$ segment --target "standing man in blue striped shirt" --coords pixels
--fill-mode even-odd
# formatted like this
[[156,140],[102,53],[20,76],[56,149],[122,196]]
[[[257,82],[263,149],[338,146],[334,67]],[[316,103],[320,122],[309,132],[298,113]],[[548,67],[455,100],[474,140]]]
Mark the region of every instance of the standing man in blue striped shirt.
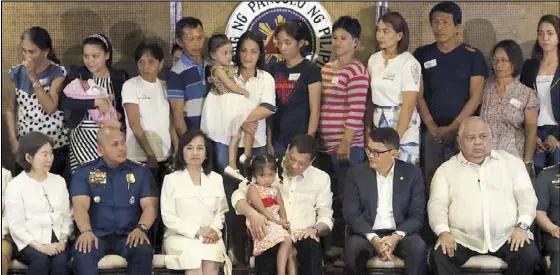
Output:
[[205,38],[203,30],[203,24],[199,19],[192,17],[184,17],[176,23],[176,39],[178,44],[182,47],[183,51],[180,62],[177,62],[171,69],[167,77],[167,90],[171,108],[174,124],[178,135],[180,136],[185,133],[188,129],[200,127],[201,114],[204,101],[208,93],[204,79],[204,69],[205,63],[203,59],[203,47]]

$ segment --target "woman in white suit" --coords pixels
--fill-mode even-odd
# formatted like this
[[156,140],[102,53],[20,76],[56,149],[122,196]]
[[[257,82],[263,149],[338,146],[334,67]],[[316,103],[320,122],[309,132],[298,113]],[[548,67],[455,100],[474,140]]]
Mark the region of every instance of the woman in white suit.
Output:
[[226,263],[225,270],[226,274],[231,274],[231,263],[227,257],[224,243],[221,237],[221,231],[225,220],[224,213],[228,210],[222,176],[212,171],[212,145],[201,130],[188,130],[180,139],[177,153],[174,161],[175,171],[164,178],[161,194],[161,208],[162,218],[166,228],[163,243],[163,250],[166,255],[165,262],[167,268],[175,270],[185,270],[185,275],[202,274],[206,275],[218,274],[221,263]]
[[31,132],[20,138],[16,159],[18,163],[24,170],[9,183],[6,192],[6,201],[5,205],[10,234],[13,239],[18,250],[15,258],[28,266],[27,275],[65,275],[70,273],[69,256],[67,249],[67,240],[73,228],[73,222],[69,196],[65,180],[60,176],[49,172],[53,164],[54,159],[53,152],[54,141],[45,134],[38,132]]

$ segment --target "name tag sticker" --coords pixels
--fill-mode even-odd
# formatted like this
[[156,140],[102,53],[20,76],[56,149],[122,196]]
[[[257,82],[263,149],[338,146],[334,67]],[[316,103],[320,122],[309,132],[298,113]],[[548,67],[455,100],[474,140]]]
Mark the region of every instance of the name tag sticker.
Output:
[[516,107],[516,108],[520,108],[521,106],[521,102],[518,100],[514,98],[513,97],[510,101],[510,104]]
[[386,80],[393,81],[395,78],[395,73],[387,73],[383,75],[383,79]]
[[297,81],[299,78],[301,74],[299,73],[291,73],[293,74],[289,74],[289,81]]
[[427,69],[437,66],[437,60],[435,59],[434,59],[424,62],[424,68]]

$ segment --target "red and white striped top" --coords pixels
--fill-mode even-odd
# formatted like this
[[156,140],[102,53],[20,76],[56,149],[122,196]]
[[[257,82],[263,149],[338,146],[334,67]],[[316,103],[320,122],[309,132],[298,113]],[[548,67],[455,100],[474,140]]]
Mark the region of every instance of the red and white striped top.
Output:
[[335,153],[346,129],[350,129],[357,130],[350,145],[353,148],[364,148],[364,126],[363,119],[366,107],[366,99],[369,82],[369,78],[366,67],[360,61],[354,61],[338,71],[333,71],[332,63],[328,63],[321,69],[322,81],[322,91],[320,117],[319,134],[323,142],[323,146],[327,153]]

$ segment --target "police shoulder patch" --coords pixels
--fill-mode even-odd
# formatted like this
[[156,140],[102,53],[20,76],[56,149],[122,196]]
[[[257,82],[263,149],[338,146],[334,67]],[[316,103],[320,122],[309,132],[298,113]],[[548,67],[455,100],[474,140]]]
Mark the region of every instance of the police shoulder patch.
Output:
[[94,159],[96,160],[91,160],[91,161],[80,164],[79,165],[80,167],[84,167],[92,164],[96,162],[98,159]]
[[146,168],[147,166],[146,164],[141,162],[132,160],[128,160],[130,163],[138,166],[142,168]]

